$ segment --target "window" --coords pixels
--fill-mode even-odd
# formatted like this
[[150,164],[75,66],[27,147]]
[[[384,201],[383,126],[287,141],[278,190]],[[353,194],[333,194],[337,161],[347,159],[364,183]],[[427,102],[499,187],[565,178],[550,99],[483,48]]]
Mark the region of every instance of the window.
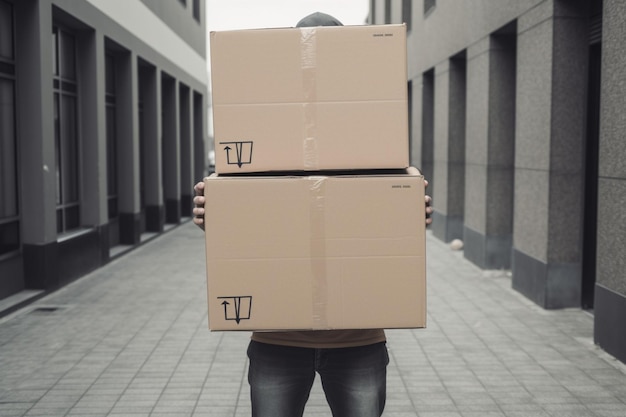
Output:
[[201,13],[200,0],[193,0],[192,5],[192,11],[194,19],[199,22],[201,21]]
[[433,11],[436,6],[436,0],[424,0],[424,16],[428,15],[429,14]]
[[112,52],[107,52],[105,56],[105,90],[106,112],[106,134],[107,156],[107,185],[108,215],[109,219],[118,217],[118,188],[117,161],[118,159],[116,125],[116,90],[115,57]]
[[385,18],[384,22],[385,24],[389,24],[392,23],[391,12],[391,0],[385,0],[385,14],[384,18]]
[[13,11],[11,5],[0,0],[0,256],[20,250],[18,193],[17,180],[17,156],[15,122],[15,66],[13,24]]
[[412,6],[411,8],[412,1],[410,0],[403,0],[402,5],[402,20],[406,25],[407,30],[408,32],[411,28],[411,20]]
[[56,159],[56,195],[57,217],[57,233],[63,233],[78,228],[80,224],[79,183],[79,141],[77,127],[77,116],[78,112],[77,101],[78,89],[76,71],[76,46],[74,36],[61,27],[53,26],[53,55],[54,127]]

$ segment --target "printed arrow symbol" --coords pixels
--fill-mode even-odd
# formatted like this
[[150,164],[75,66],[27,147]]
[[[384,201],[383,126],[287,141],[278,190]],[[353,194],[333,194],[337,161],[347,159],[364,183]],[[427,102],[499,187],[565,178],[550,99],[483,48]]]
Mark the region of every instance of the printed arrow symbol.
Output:
[[243,143],[239,143],[236,145],[237,155],[237,164],[240,169],[242,165],[242,161]]
[[234,300],[235,304],[235,316],[236,314],[235,320],[238,325],[240,322],[240,315],[241,299],[236,299]]
[[[240,316],[240,303],[237,303],[237,300],[233,300],[235,301],[235,320],[238,325],[241,321]],[[225,319],[228,320],[228,313],[227,309],[229,304],[231,304],[226,301],[224,301],[221,303],[224,307],[224,311]]]
[[224,148],[225,152],[226,150],[227,156],[227,162],[230,163],[230,157],[229,153],[231,149],[231,147],[227,146],[225,147]]

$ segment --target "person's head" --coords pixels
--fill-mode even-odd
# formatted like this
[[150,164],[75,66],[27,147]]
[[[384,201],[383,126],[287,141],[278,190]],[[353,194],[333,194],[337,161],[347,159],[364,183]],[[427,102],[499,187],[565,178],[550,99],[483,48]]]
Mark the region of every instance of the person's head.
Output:
[[296,27],[304,27],[327,26],[344,26],[339,20],[332,16],[321,12],[315,12],[303,18],[297,23]]

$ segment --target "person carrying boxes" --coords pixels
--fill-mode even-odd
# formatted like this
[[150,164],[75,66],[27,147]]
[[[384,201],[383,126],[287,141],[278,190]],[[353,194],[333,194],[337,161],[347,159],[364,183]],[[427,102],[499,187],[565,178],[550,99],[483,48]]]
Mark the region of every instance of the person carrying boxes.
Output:
[[[381,417],[386,399],[386,370],[389,360],[384,329],[346,329],[339,330],[283,331],[253,331],[247,351],[249,359],[248,379],[250,386],[252,417],[293,417],[302,416],[315,378],[315,373],[319,374],[325,395],[334,417]],[[193,223],[205,230],[205,204],[210,196],[204,196],[205,182],[201,181],[194,185],[194,196]],[[342,26],[341,22],[329,15],[317,12],[298,21],[297,27]],[[431,224],[432,198],[426,194],[425,201],[426,225]]]

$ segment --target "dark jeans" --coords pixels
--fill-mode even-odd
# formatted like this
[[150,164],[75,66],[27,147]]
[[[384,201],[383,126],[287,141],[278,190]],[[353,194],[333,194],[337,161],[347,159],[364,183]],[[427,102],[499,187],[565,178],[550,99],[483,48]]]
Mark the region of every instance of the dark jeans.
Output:
[[302,416],[317,372],[320,376],[325,395],[334,417],[381,417],[385,405],[386,391],[386,369],[389,359],[386,344],[382,343],[350,348],[320,349],[292,347],[267,344],[252,341],[247,349],[250,360],[248,379],[251,389],[252,417],[297,417]]

